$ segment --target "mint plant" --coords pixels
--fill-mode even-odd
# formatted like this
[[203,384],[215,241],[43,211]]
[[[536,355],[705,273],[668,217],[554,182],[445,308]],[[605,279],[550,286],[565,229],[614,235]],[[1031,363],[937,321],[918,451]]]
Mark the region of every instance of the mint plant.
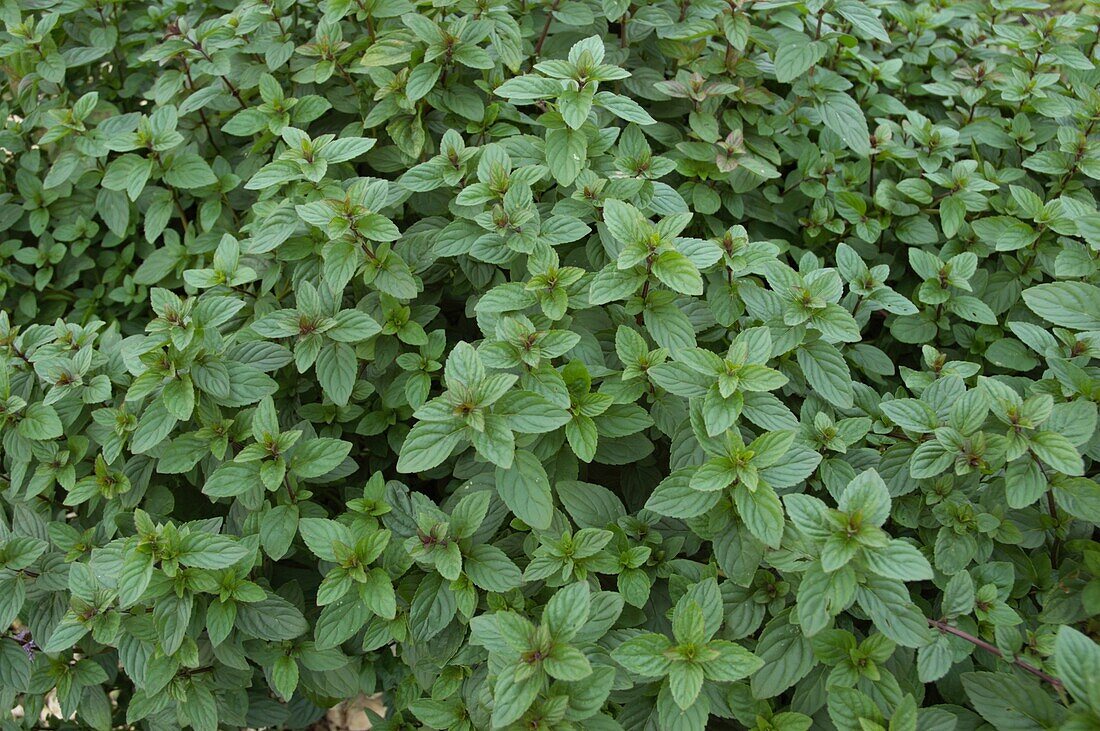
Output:
[[1094,0],[728,0],[329,0],[161,3],[9,0],[0,14],[0,729],[312,729],[340,702],[377,695],[374,729],[485,730],[1090,729],[1100,727],[1100,369],[1100,5]]

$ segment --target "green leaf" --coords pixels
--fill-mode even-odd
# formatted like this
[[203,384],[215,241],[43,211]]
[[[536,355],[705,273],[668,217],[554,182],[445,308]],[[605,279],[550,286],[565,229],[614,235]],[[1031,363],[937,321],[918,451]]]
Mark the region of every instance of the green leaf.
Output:
[[782,505],[774,490],[766,485],[759,485],[756,490],[750,490],[744,487],[737,488],[734,492],[734,501],[741,518],[750,532],[764,544],[774,548],[778,547],[782,538],[784,525],[784,515]]
[[61,620],[49,635],[41,650],[50,653],[59,653],[72,647],[84,637],[90,631],[70,611]]
[[333,164],[348,161],[361,156],[373,148],[376,141],[372,138],[352,137],[335,140],[327,144],[323,149],[323,155],[328,162]]
[[533,75],[525,75],[512,78],[506,81],[493,91],[496,95],[506,99],[512,99],[522,102],[527,102],[539,99],[554,97],[561,93],[563,89],[562,83],[556,80]]
[[565,128],[548,130],[546,134],[546,144],[545,149],[546,161],[551,173],[559,185],[566,186],[571,185],[586,166],[587,154],[587,138],[580,132]]
[[925,617],[913,603],[903,583],[897,580],[872,576],[856,590],[857,601],[870,617],[879,631],[898,644],[907,647],[919,647],[926,641],[929,631]]
[[666,674],[671,664],[666,654],[671,644],[665,636],[651,633],[636,636],[622,643],[611,652],[612,658],[630,672],[646,677],[656,678]]
[[523,715],[534,701],[542,685],[542,679],[538,674],[521,679],[513,672],[504,671],[498,678],[494,688],[493,701],[492,721],[495,727],[505,726],[515,721]]
[[177,418],[169,412],[162,399],[148,405],[138,422],[131,439],[130,450],[138,454],[149,451],[161,443],[175,427],[178,422]]
[[342,440],[329,438],[317,438],[302,443],[296,447],[290,461],[290,470],[298,476],[306,479],[319,477],[330,472],[342,463],[349,453],[352,447],[351,443]]
[[1015,218],[1007,216],[992,216],[975,220],[972,224],[975,233],[985,242],[994,247],[999,251],[1014,251],[1029,246],[1036,241],[1039,235],[1030,225]]
[[851,480],[843,492],[838,502],[838,509],[849,515],[859,515],[861,522],[875,526],[881,526],[890,515],[891,499],[888,488],[877,471],[870,469],[861,473]]
[[922,554],[909,543],[899,540],[893,540],[885,547],[865,550],[863,554],[864,559],[871,571],[883,577],[907,581],[929,580],[933,578],[933,572],[931,566]]
[[567,411],[555,405],[545,397],[531,391],[518,391],[512,390],[500,398],[494,406],[494,413],[504,417],[512,430],[526,434],[539,434],[553,431],[566,424],[571,418]]
[[893,422],[904,429],[919,433],[929,433],[939,426],[939,419],[934,409],[917,399],[907,398],[888,400],[880,404],[881,411]]
[[786,616],[780,616],[770,622],[765,628],[753,653],[764,663],[751,679],[752,695],[757,698],[774,698],[794,685],[809,673],[815,664],[812,645],[797,626],[789,623]]
[[409,612],[409,617],[414,637],[425,642],[435,637],[450,624],[457,611],[457,600],[454,592],[450,590],[448,583],[437,574],[429,574],[417,588]]
[[802,346],[796,352],[797,361],[806,379],[816,392],[832,404],[840,408],[850,408],[853,404],[854,395],[851,374],[847,364],[835,347],[822,341],[818,340]]
[[297,506],[284,505],[274,507],[264,515],[261,521],[260,532],[261,541],[264,551],[272,558],[276,560],[283,557],[289,549],[294,536],[297,532],[299,512]]
[[197,154],[191,153],[184,153],[174,157],[165,170],[163,176],[164,182],[174,187],[186,189],[193,189],[215,184],[217,179],[207,162]]
[[747,650],[732,642],[717,640],[709,643],[709,648],[716,651],[718,656],[703,663],[703,668],[708,679],[720,682],[733,682],[749,676],[765,665],[762,660]]
[[1062,710],[1037,683],[1025,683],[1006,673],[977,672],[963,674],[961,678],[963,686],[970,701],[981,716],[995,728],[1007,731],[1033,731],[1058,727],[1063,716]]
[[239,604],[236,624],[237,628],[249,636],[268,641],[281,641],[292,640],[308,631],[309,625],[299,610],[280,596],[269,593],[266,598],[258,602]]
[[1076,518],[1092,523],[1100,524],[1100,484],[1091,479],[1085,478],[1075,478],[1055,481],[1050,486],[1058,506]]
[[636,241],[644,235],[649,221],[632,205],[614,199],[604,201],[603,212],[603,219],[611,235],[616,239],[624,244]]
[[702,492],[691,487],[691,470],[678,470],[665,479],[656,487],[646,503],[646,509],[662,515],[679,518],[695,517],[703,514],[717,503],[721,497],[721,492]]
[[329,338],[344,343],[351,343],[366,340],[380,332],[382,327],[367,313],[353,309],[345,309],[333,316],[334,326],[324,333]]
[[371,614],[357,595],[353,593],[334,603],[324,607],[317,619],[314,630],[317,648],[323,650],[337,647],[361,630]]
[[1077,330],[1100,330],[1100,287],[1080,282],[1064,281],[1038,285],[1023,291],[1023,298],[1028,307],[1037,315],[1057,325]]
[[582,528],[604,528],[626,515],[626,510],[619,498],[607,488],[597,484],[575,481],[560,481],[555,484],[554,490],[562,505],[576,524]]
[[461,442],[464,435],[464,427],[450,422],[420,422],[412,428],[401,448],[397,466],[398,471],[406,473],[426,471],[444,462]]
[[543,616],[543,622],[554,639],[560,642],[568,642],[574,638],[577,632],[587,621],[590,609],[590,592],[587,583],[578,582],[559,589],[547,603]]
[[473,544],[464,558],[463,567],[465,572],[476,586],[487,591],[503,592],[519,587],[521,583],[521,572],[514,562],[501,550],[494,546],[483,544]]
[[1064,683],[1067,690],[1080,702],[1090,706],[1096,703],[1095,684],[1100,675],[1100,646],[1084,634],[1070,626],[1063,626],[1058,630],[1055,646],[1055,655],[1059,678]]
[[350,532],[344,524],[328,519],[306,517],[298,520],[298,528],[305,543],[312,553],[325,561],[338,562],[336,554],[335,544],[339,542],[347,546],[354,542]]
[[18,423],[17,430],[20,436],[30,440],[39,441],[54,439],[62,436],[63,428],[56,412],[52,406],[42,403],[35,403],[29,405],[22,415],[22,419]]
[[682,709],[687,709],[694,703],[702,688],[705,679],[702,667],[693,663],[678,663],[669,667],[668,676],[668,682],[675,703]]
[[615,116],[628,122],[643,125],[652,125],[657,123],[642,106],[628,97],[610,92],[600,91],[595,94],[595,104],[609,111]]
[[228,536],[202,532],[193,532],[181,539],[178,560],[184,565],[204,569],[218,569],[227,568],[236,564],[254,553],[247,547]]
[[516,516],[532,527],[542,529],[549,528],[554,512],[551,490],[545,469],[539,459],[529,451],[517,450],[512,466],[506,469],[497,466],[495,475],[497,491],[503,501]]
[[891,41],[880,20],[866,4],[857,0],[842,0],[836,4],[835,8],[838,13],[851,23],[853,27],[861,36],[887,43]]
[[779,45],[774,57],[774,64],[776,80],[782,83],[788,83],[804,75],[822,56],[822,47],[802,34],[786,36]]
[[1031,436],[1030,448],[1042,461],[1055,470],[1066,475],[1075,476],[1083,475],[1084,463],[1078,451],[1066,437],[1056,432],[1048,431],[1040,431]]
[[548,675],[558,680],[569,681],[580,681],[592,674],[592,668],[586,656],[579,650],[569,645],[556,645],[551,653],[544,661],[544,666]]
[[847,93],[836,91],[827,94],[819,104],[818,108],[825,126],[840,137],[844,144],[858,156],[864,157],[870,155],[871,151],[867,121],[859,105]]
[[140,599],[148,587],[152,579],[154,569],[152,556],[142,552],[134,551],[127,554],[122,563],[118,576],[117,585],[119,606],[124,607],[131,606]]
[[245,494],[261,485],[258,464],[253,462],[245,463],[231,462],[222,465],[211,475],[202,488],[203,493],[212,497],[233,497]]
[[703,291],[703,281],[695,265],[685,256],[677,251],[665,251],[657,256],[652,265],[652,270],[658,279],[674,291],[684,294],[693,295],[701,295]]
[[382,618],[392,620],[396,614],[396,597],[393,585],[389,577],[382,568],[372,568],[366,575],[366,579],[360,586],[360,597],[364,604],[369,610]]
[[316,369],[318,381],[325,392],[337,405],[343,406],[347,404],[352,392],[357,374],[357,363],[354,351],[350,346],[338,342],[326,345],[319,352],[316,363]]
[[270,671],[271,686],[284,700],[289,700],[298,684],[299,678],[298,664],[293,658],[284,655],[277,658],[272,665]]

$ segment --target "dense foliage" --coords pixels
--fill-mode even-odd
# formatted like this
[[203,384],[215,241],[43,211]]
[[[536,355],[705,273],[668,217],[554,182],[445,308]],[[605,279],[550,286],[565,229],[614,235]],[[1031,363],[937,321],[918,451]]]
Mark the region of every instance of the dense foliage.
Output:
[[322,0],[5,0],[0,3],[0,176],[0,728],[305,728],[341,699],[383,692],[387,729],[755,729],[759,731],[1100,728],[1100,486],[1097,482],[1100,331],[1100,15],[1093,6],[1051,8],[1035,0]]

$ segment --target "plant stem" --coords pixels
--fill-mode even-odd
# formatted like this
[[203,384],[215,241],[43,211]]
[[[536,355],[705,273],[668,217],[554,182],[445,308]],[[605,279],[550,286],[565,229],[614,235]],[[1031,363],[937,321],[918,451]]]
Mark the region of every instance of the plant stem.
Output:
[[[940,631],[963,639],[1003,659],[1007,659],[999,648],[969,633],[948,624],[943,620],[935,620],[930,618],[926,620],[930,626]],[[1063,688],[1063,682],[1030,664],[1017,658],[1013,658],[1011,662],[1018,667],[1052,686],[1061,692]]]
[[533,56],[536,58],[540,56],[542,48],[548,35],[549,29],[553,19],[553,12],[555,12],[559,4],[559,0],[554,0],[551,4],[547,14],[546,20],[535,46]]
[[174,188],[171,191],[171,196],[177,210],[182,221],[184,229],[184,234],[186,234],[187,229],[190,228],[190,222]]
[[[243,100],[238,88],[226,77],[220,76],[220,78],[237,101],[242,109],[247,109],[248,105]],[[209,53],[196,41],[188,39],[192,47],[202,55],[207,62],[213,63],[213,60]]]
[[[217,155],[223,155],[223,154],[214,137],[206,116],[204,110],[200,108],[198,111],[200,118],[202,124],[206,130],[208,138]],[[187,88],[193,93],[197,90],[191,74],[190,64],[185,56],[180,56],[181,60],[183,64],[187,81]]]
[[1051,553],[1051,559],[1053,566],[1058,564],[1061,547],[1061,540],[1057,537],[1058,524],[1059,520],[1057,511],[1057,507],[1052,488],[1048,487],[1046,493],[1046,500],[1049,513],[1054,522],[1055,538]]

